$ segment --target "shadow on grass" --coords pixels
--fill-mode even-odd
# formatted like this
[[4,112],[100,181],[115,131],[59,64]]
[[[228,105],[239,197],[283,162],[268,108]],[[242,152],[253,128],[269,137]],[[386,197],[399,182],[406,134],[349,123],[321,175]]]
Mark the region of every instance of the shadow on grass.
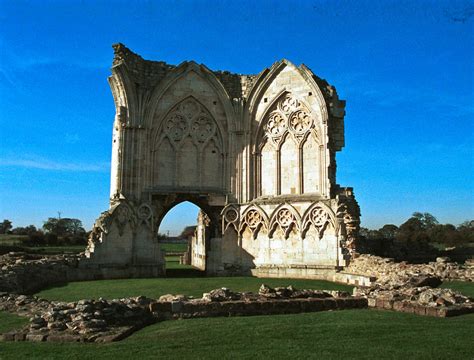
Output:
[[166,272],[166,278],[198,278],[205,277],[206,275],[205,271],[203,271],[193,268],[177,268],[173,269],[167,269]]

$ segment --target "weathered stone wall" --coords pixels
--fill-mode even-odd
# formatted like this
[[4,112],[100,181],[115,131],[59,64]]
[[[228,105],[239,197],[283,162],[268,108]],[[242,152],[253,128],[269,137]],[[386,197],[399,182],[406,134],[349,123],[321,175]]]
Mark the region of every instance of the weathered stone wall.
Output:
[[[155,239],[160,222],[171,207],[183,201],[190,201],[198,205],[207,216],[208,224],[200,226],[191,250],[191,263],[209,274],[241,273],[248,274],[257,269],[278,269],[278,273],[301,277],[323,275],[323,270],[334,271],[346,266],[354,251],[359,225],[360,211],[351,188],[341,188],[336,182],[336,154],[344,145],[344,128],[345,102],[339,99],[334,87],[316,76],[305,65],[297,66],[286,60],[277,62],[257,75],[243,75],[211,70],[192,61],[175,66],[143,59],[121,44],[116,44],[112,74],[109,79],[116,107],[116,114],[113,129],[111,185],[111,206],[95,226],[87,252],[88,264],[113,267],[129,267],[132,273],[156,275],[163,274],[164,261]],[[319,271],[298,271],[305,266]]]

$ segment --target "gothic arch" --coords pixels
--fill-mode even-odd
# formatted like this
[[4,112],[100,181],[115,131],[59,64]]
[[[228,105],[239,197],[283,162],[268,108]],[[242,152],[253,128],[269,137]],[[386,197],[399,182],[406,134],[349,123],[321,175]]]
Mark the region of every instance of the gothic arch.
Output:
[[269,238],[273,237],[273,234],[277,228],[280,228],[284,234],[286,240],[289,236],[289,235],[293,228],[296,228],[297,231],[299,231],[301,227],[301,217],[297,210],[290,204],[285,203],[278,206],[273,212],[270,218],[269,233]]
[[256,205],[251,205],[242,213],[241,218],[239,229],[239,234],[242,234],[245,229],[248,228],[251,230],[254,239],[256,239],[259,232],[262,227],[268,230],[269,228],[269,218],[265,212],[260,206]]
[[311,205],[305,212],[303,215],[302,220],[301,234],[304,239],[306,234],[310,227],[310,226],[314,226],[318,232],[321,239],[328,225],[331,225],[336,233],[338,232],[338,222],[336,216],[331,208],[325,204],[321,202],[316,202]]
[[[205,65],[199,65],[192,61],[182,63],[168,73],[164,79],[159,83],[150,96],[150,105],[145,115],[147,125],[151,127],[155,118],[158,105],[161,99],[172,85],[191,72],[195,72],[198,76],[208,83],[215,93],[224,109],[227,122],[226,126],[232,131],[236,128],[236,123],[229,95],[223,86],[212,72]],[[184,97],[186,97],[193,94],[189,94]]]
[[[319,193],[322,168],[321,164],[325,162],[320,153],[319,147],[324,146],[320,141],[320,127],[309,106],[303,101],[295,97],[288,91],[284,91],[267,106],[257,129],[254,143],[256,148],[253,152],[256,166],[256,175],[255,194],[259,196],[287,194],[296,195],[306,193]],[[308,156],[308,147],[315,152]]]
[[225,188],[224,180],[225,160],[225,152],[222,129],[207,108],[193,96],[188,96],[172,106],[159,125],[151,135],[151,154],[152,167],[150,183],[156,186],[179,186],[201,188],[212,188],[221,189]]

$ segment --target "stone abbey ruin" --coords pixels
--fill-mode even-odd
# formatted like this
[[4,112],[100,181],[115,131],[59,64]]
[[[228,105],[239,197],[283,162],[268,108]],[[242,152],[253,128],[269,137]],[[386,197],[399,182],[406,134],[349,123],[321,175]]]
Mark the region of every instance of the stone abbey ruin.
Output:
[[[108,342],[121,340],[147,325],[166,320],[202,317],[288,314],[334,310],[375,308],[436,317],[446,317],[474,313],[474,300],[454,290],[438,287],[442,282],[453,280],[474,281],[474,259],[462,265],[441,257],[428,264],[395,263],[392,259],[355,253],[355,242],[359,228],[359,209],[351,188],[342,188],[336,184],[335,154],[344,144],[343,124],[344,102],[339,100],[334,89],[303,65],[296,67],[284,59],[254,77],[213,71],[193,62],[185,62],[178,66],[144,60],[120,44],[114,46],[115,55],[110,82],[117,110],[114,125],[110,208],[101,215],[94,225],[86,252],[79,254],[46,255],[12,252],[0,256],[0,310],[30,317],[29,323],[22,328],[0,335],[3,341]],[[140,296],[110,300],[100,298],[65,302],[48,300],[32,295],[40,289],[73,281],[134,277],[165,276],[165,259],[158,242],[158,227],[166,212],[181,201],[189,201],[201,207],[189,257],[191,264],[211,275],[249,274],[260,277],[312,278],[329,280],[355,285],[352,295],[344,291],[297,289],[292,286],[272,288],[263,284],[257,292],[235,292],[226,288],[214,289],[199,298],[178,294],[165,294],[156,299]]]
[[116,115],[113,127],[113,144],[110,209],[102,214],[95,224],[86,253],[88,266],[99,268],[105,277],[124,276],[159,276],[165,273],[165,261],[157,240],[158,227],[165,214],[178,203],[188,200],[201,208],[190,257],[192,265],[206,271],[208,275],[251,274],[259,276],[324,278],[347,266],[352,256],[359,227],[359,208],[351,188],[340,187],[336,182],[336,154],[344,145],[344,128],[345,102],[339,99],[334,87],[315,75],[304,64],[298,67],[284,59],[257,75],[243,75],[211,70],[192,61],[175,66],[161,62],[144,60],[121,44],[116,44],[110,83],[116,107]]

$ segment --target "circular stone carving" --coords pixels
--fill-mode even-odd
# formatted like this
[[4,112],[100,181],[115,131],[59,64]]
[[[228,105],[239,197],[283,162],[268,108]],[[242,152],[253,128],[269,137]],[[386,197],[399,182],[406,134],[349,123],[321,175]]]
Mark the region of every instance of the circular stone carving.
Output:
[[182,116],[178,114],[172,114],[168,119],[166,125],[166,130],[170,137],[175,141],[180,141],[183,137],[185,133],[187,130],[187,123],[183,116]]
[[200,110],[200,108],[199,104],[195,101],[190,99],[181,104],[180,108],[180,112],[187,118],[189,119],[193,118],[196,114],[198,114]]
[[324,209],[320,208],[316,208],[311,211],[311,219],[314,225],[318,227],[323,226],[328,220],[328,215],[326,211]]
[[120,224],[125,223],[129,220],[130,216],[128,208],[124,206],[119,206],[116,211],[117,211],[116,215],[116,219]]
[[238,217],[238,212],[233,209],[231,209],[226,212],[225,217],[228,222],[232,222],[236,220]]
[[300,110],[293,113],[290,117],[290,125],[291,127],[295,132],[302,133],[306,131],[310,128],[311,124],[311,120],[310,116],[304,111]]
[[213,134],[214,130],[213,122],[208,117],[202,116],[201,116],[193,122],[192,126],[192,130],[193,134],[197,139],[199,142],[203,142],[207,140]]
[[250,228],[254,228],[258,226],[261,221],[261,215],[255,210],[251,210],[247,213],[246,217],[246,221]]
[[269,117],[267,124],[267,132],[272,136],[280,136],[285,132],[286,128],[287,127],[285,118],[278,112],[272,112]]
[[282,102],[281,100],[280,106],[281,110],[285,113],[288,114],[293,110],[299,107],[299,105],[300,105],[298,100],[290,96],[287,96]]
[[138,217],[143,220],[148,220],[150,219],[152,215],[152,211],[150,207],[148,205],[144,204],[142,204],[138,209]]
[[282,209],[278,212],[277,216],[279,224],[283,227],[288,227],[293,221],[294,220],[293,215],[288,209]]

